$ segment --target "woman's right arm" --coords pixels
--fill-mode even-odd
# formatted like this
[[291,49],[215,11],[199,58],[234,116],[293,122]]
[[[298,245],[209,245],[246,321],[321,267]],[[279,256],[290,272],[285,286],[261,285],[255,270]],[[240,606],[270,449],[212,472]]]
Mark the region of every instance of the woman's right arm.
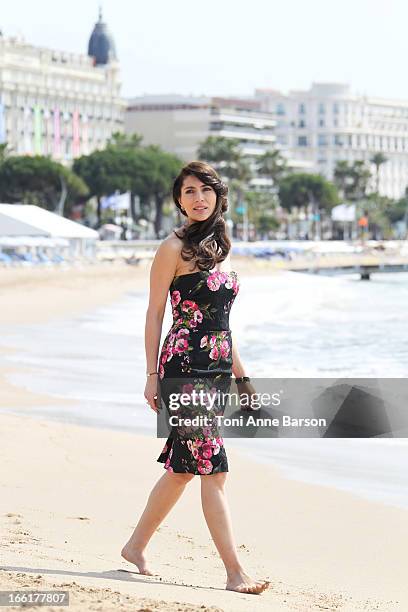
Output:
[[[172,238],[168,238],[162,242],[157,251],[152,264],[150,274],[150,288],[148,309],[146,314],[145,335],[146,368],[148,372],[158,372],[158,357],[162,326],[169,288],[175,274],[181,248],[181,242]],[[153,410],[157,411],[157,403],[155,397],[157,397],[158,375],[155,374],[147,378],[144,396]]]

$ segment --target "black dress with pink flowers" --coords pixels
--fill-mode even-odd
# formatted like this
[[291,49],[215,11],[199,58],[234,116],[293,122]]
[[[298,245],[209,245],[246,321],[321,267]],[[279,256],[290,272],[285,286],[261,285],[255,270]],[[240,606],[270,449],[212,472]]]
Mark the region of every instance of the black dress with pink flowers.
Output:
[[159,361],[160,396],[169,414],[169,399],[175,391],[192,396],[193,392],[202,399],[212,396],[220,401],[204,399],[200,405],[192,403],[186,407],[179,407],[179,415],[193,417],[205,413],[207,417],[205,426],[174,426],[158,459],[168,471],[205,475],[228,471],[228,464],[223,440],[219,433],[219,420],[213,418],[223,416],[224,405],[220,398],[222,393],[228,393],[231,384],[232,362],[232,343],[229,322],[230,309],[240,288],[236,272],[198,271],[175,277],[170,287],[170,296],[173,313],[173,323],[163,343]]

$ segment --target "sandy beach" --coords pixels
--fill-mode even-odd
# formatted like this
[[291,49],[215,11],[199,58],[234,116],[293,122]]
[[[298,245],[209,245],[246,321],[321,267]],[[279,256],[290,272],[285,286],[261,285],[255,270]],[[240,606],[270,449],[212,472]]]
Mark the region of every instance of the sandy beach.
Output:
[[[225,591],[224,571],[202,515],[198,477],[189,485],[184,495],[153,538],[148,551],[156,576],[142,576],[120,557],[120,549],[130,535],[154,482],[163,474],[163,466],[155,462],[163,440],[121,432],[51,421],[30,415],[30,407],[56,403],[56,399],[10,384],[7,370],[1,373],[0,494],[0,589],[64,589],[70,591],[70,610],[137,610],[246,612],[250,610],[281,611],[404,611],[408,609],[405,569],[408,511],[330,488],[287,479],[280,471],[233,449],[228,450],[230,469],[227,487],[239,552],[248,572],[271,581],[270,589],[258,597]],[[117,264],[60,271],[0,270],[1,325],[45,324],[56,317],[68,317],[120,299],[127,292],[146,290],[148,266],[135,267]],[[238,264],[233,267],[244,275],[248,270]],[[13,408],[23,409],[25,414],[12,414]]]

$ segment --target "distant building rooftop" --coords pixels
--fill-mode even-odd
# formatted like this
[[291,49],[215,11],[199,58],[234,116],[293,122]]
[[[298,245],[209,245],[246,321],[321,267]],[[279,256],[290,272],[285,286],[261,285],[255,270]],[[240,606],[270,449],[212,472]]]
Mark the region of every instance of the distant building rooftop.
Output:
[[102,20],[102,11],[100,7],[98,21],[95,25],[88,44],[88,55],[93,58],[95,65],[105,65],[117,59],[114,40],[109,32],[106,24]]

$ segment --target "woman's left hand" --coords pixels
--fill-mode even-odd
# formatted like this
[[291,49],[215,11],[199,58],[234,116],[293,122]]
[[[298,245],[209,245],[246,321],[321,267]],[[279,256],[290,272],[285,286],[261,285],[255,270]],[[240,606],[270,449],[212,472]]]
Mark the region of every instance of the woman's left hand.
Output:
[[240,399],[240,409],[246,411],[259,410],[259,399],[253,395],[257,393],[251,382],[239,382],[241,383],[236,383],[237,389]]

